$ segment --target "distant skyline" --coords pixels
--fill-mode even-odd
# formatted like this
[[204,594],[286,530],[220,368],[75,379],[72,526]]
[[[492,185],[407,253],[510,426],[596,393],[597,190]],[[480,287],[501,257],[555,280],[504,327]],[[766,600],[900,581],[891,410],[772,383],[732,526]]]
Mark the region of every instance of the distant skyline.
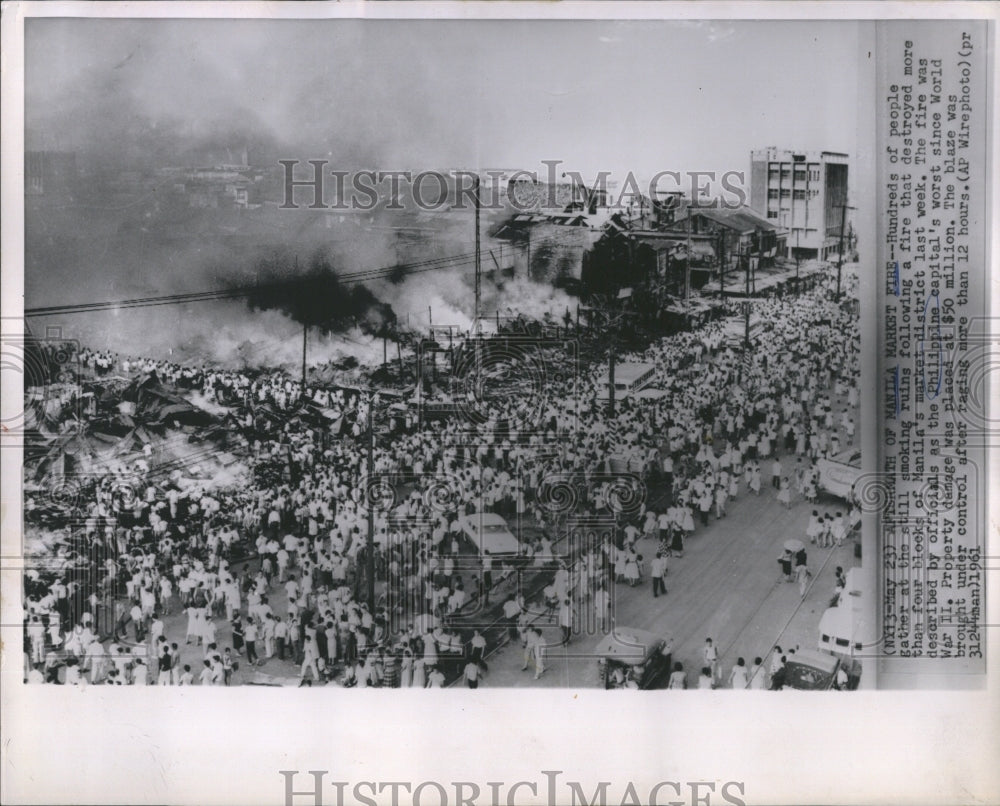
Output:
[[544,169],[541,160],[555,159],[588,177],[603,169],[622,179],[630,170],[641,178],[662,170],[749,170],[750,150],[771,145],[806,150],[835,150],[857,155],[858,22],[367,21],[88,20],[55,18],[26,20],[26,148],[77,150],[83,164],[104,167],[170,164],[194,148],[249,145],[256,163],[280,159],[329,159],[333,165],[395,169],[456,167]]

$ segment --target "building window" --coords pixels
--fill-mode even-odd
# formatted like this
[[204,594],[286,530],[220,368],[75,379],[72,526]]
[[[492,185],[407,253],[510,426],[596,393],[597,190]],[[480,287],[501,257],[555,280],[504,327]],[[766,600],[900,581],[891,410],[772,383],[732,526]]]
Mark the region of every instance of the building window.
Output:
[[777,219],[778,215],[778,212],[774,210],[768,210],[767,213],[767,218],[770,219]]
[[777,188],[769,188],[768,193],[768,199],[777,199],[779,196],[779,192]]
[[793,198],[803,200],[806,198],[806,191],[803,189],[795,189],[794,191]]
[[782,188],[780,192],[781,196],[781,198],[789,198],[790,196],[790,189],[788,188]]

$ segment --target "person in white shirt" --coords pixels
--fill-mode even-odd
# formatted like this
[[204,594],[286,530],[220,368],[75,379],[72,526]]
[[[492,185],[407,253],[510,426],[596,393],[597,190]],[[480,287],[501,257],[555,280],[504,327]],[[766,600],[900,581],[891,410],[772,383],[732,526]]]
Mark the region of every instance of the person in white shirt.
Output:
[[718,653],[711,638],[706,638],[705,644],[703,648],[703,654],[704,664],[710,668],[712,672],[712,678],[714,682],[718,682],[719,678],[718,657]]
[[767,681],[762,659],[759,656],[755,658],[749,673],[749,688],[752,690],[765,690],[767,687]]
[[711,668],[706,666],[701,668],[698,683],[698,688],[710,690],[714,688],[714,683]]
[[478,663],[470,659],[466,665],[463,673],[466,684],[469,689],[477,689],[479,684],[479,679],[481,675],[481,669]]
[[747,689],[748,681],[747,669],[744,658],[739,657],[736,665],[732,668],[729,681],[732,689]]
[[653,592],[653,597],[656,598],[661,594],[666,595],[667,591],[665,584],[665,576],[667,572],[667,562],[662,552],[658,551],[651,563],[650,570],[650,575],[652,580]]

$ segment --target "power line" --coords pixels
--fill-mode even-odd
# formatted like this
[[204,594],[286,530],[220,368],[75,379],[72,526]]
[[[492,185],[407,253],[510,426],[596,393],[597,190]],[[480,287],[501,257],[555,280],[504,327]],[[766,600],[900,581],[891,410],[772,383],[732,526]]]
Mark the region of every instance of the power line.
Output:
[[[309,282],[312,278],[306,277],[213,291],[192,292],[141,298],[27,308],[24,312],[25,317],[149,307],[238,298],[265,291],[293,286]],[[406,264],[402,264],[338,275],[337,280],[344,285],[389,278],[469,265],[474,261],[475,252]]]

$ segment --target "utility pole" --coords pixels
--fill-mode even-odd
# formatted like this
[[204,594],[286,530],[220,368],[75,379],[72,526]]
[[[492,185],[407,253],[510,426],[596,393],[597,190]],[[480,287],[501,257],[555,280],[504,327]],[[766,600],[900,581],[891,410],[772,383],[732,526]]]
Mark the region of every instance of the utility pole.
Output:
[[718,234],[718,248],[720,284],[720,300],[724,299],[725,287],[725,276],[724,278],[726,260],[725,249],[725,231],[720,227]]
[[308,325],[303,324],[302,360],[302,381],[303,393],[305,392],[307,376],[307,339]]
[[753,281],[752,282],[753,292],[756,293],[756,272],[760,265],[764,251],[763,246],[763,233],[760,227],[755,228],[754,241],[751,242],[756,244],[757,251],[756,258],[756,265],[752,261],[753,256],[751,253],[751,261]]
[[474,313],[473,336],[475,340],[476,378],[476,398],[479,399],[482,392],[482,376],[481,313],[481,244],[480,223],[481,211],[480,188],[480,178],[477,171],[475,182],[475,308]]
[[480,179],[477,172],[475,180],[475,298],[474,321],[474,331],[477,336],[480,331],[481,293],[481,254],[480,231]]
[[[375,613],[375,582],[374,537],[374,496],[370,495],[368,513],[366,563],[367,590],[368,610],[374,619]],[[374,393],[369,389],[368,398],[368,422],[369,440],[367,458],[369,479],[374,479],[374,452],[375,436],[373,424]]]
[[532,275],[531,270],[531,227],[530,224],[526,229],[527,241],[526,256],[527,260],[526,271],[526,275],[529,279]]
[[608,415],[609,419],[613,419],[615,415],[615,372],[616,350],[616,339],[613,331],[610,335],[609,366],[608,376],[609,390],[609,394]]
[[800,261],[799,240],[801,229],[796,229],[796,247],[795,251],[796,271],[796,283],[795,285],[797,295],[800,290],[800,278],[799,273]]
[[839,302],[841,298],[841,283],[843,259],[844,239],[846,220],[846,209],[857,209],[844,204],[839,205],[843,213],[842,214],[839,240],[838,255],[837,280],[836,302]]
[[750,261],[749,250],[744,250],[741,246],[741,260],[743,261],[745,270],[745,299],[744,303],[745,325],[744,350],[750,349],[750,295],[751,291],[750,282]]
[[691,231],[693,223],[692,216],[688,215],[686,231],[687,236],[686,243],[685,277],[684,296],[686,303],[689,299],[690,295],[691,252]]

